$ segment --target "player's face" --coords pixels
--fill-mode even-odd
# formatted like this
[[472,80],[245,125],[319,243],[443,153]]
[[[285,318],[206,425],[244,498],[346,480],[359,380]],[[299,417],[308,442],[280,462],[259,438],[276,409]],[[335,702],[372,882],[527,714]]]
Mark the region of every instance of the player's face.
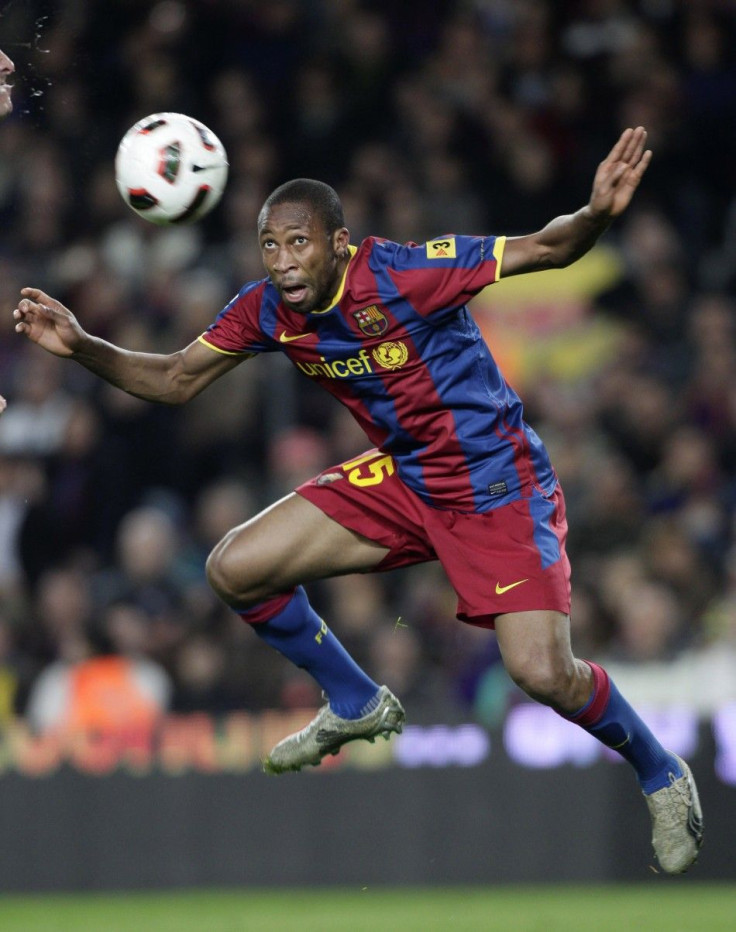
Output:
[[0,51],[0,118],[12,112],[11,85],[7,83],[10,76],[14,73],[15,69],[14,63],[4,52]]
[[347,260],[348,231],[344,227],[329,234],[320,219],[306,203],[282,203],[274,206],[259,217],[259,241],[264,264],[271,281],[288,307],[303,314],[325,307],[338,290]]

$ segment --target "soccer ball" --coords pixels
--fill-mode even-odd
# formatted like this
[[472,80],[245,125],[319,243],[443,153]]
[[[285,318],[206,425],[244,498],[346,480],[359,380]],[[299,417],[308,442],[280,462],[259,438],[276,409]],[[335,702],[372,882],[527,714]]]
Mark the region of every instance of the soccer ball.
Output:
[[142,218],[159,225],[190,223],[200,219],[215,207],[222,195],[228,176],[228,161],[223,145],[211,130],[199,121],[183,114],[162,112],[151,115],[137,122],[122,138],[115,159],[115,174],[117,186],[124,201]]

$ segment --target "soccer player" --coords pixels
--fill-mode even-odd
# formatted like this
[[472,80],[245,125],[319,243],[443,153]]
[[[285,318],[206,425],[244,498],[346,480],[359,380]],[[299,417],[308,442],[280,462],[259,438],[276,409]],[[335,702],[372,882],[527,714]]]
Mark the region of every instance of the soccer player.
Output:
[[321,182],[301,178],[280,186],[267,199],[258,217],[258,235],[267,278],[246,284],[199,339],[173,355],[130,352],[87,334],[69,310],[39,289],[25,288],[15,313],[15,329],[50,352],[72,358],[107,381],[140,398],[171,404],[186,402],[219,377],[257,353],[279,351],[349,408],[376,448],[324,472],[222,538],[207,560],[208,579],[216,592],[269,644],[315,677],[329,699],[308,727],[276,744],[265,763],[266,770],[276,774],[316,764],[350,740],[400,732],[406,715],[398,699],[355,664],[328,626],[312,609],[301,584],[338,574],[378,571],[438,558],[457,592],[460,620],[495,629],[506,669],[522,689],[619,752],[633,767],[651,812],[654,849],[665,872],[682,873],[696,858],[702,838],[702,814],[692,773],[685,761],[665,750],[599,665],[575,658],[570,647],[570,569],[565,550],[566,524],[563,494],[542,442],[523,419],[520,399],[504,380],[465,305],[472,296],[504,276],[566,266],[585,254],[629,203],[651,159],[643,127],[626,130],[596,170],[589,204],[525,237],[446,236],[421,245],[402,245],[372,237],[351,246],[337,192]]

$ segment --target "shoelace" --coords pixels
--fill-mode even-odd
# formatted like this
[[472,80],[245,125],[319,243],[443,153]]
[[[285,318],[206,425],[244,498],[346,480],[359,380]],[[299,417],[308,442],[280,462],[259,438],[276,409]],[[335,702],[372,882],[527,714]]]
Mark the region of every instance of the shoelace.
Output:
[[670,788],[675,791],[679,799],[673,794],[663,794],[661,801],[663,808],[666,808],[677,813],[680,808],[683,804],[688,811],[692,805],[692,798],[689,783],[685,774],[681,777],[677,777],[671,772],[667,775],[670,782]]

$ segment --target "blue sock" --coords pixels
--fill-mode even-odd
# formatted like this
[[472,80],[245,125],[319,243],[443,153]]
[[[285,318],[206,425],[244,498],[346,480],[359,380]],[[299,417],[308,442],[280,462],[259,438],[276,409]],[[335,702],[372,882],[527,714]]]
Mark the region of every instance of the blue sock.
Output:
[[[343,718],[354,719],[361,717],[373,709],[377,703],[378,685],[357,665],[325,623],[311,607],[304,589],[300,586],[282,608],[268,620],[251,624],[255,633],[292,662],[312,675],[326,693],[333,712]],[[248,611],[240,613],[245,622],[249,621]]]
[[643,792],[648,795],[670,784],[670,773],[677,777],[683,774],[676,758],[663,747],[636,712],[620,693],[603,668],[586,660],[593,671],[594,687],[590,700],[578,712],[566,717],[586,730],[605,745],[618,753],[633,766]]

